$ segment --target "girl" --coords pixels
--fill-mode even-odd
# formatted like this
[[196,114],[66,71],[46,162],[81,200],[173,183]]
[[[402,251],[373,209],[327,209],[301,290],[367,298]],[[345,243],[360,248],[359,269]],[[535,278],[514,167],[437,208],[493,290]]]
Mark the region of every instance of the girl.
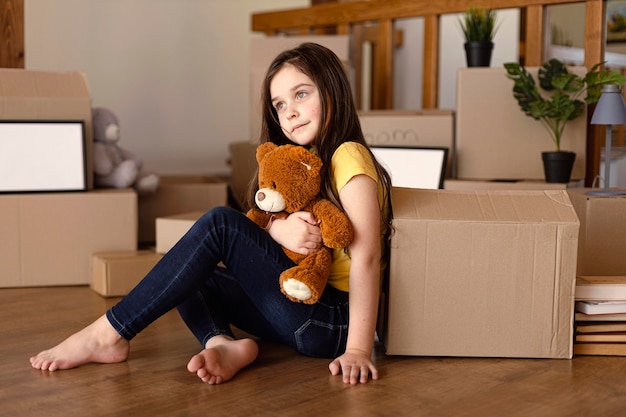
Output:
[[[364,140],[348,81],[342,64],[333,52],[317,44],[307,43],[280,54],[269,67],[263,86],[263,116],[261,142],[272,141],[278,145],[290,143],[308,147],[319,155],[324,163],[322,194],[344,210],[353,224],[354,238],[348,249],[335,250],[331,278],[319,302],[313,305],[290,302],[277,287],[279,273],[293,265],[280,246],[305,254],[318,250],[322,235],[311,213],[297,212],[284,219],[276,219],[264,230],[233,209],[221,207],[208,211],[130,293],[93,323],[51,349],[29,359],[33,368],[50,371],[75,367],[89,362],[112,363],[126,360],[132,338],[160,316],[176,307],[187,325],[205,349],[189,360],[187,368],[208,384],[219,384],[232,378],[239,370],[253,362],[258,354],[258,345],[252,338],[236,339],[231,330],[231,324],[260,338],[289,345],[304,355],[334,358],[328,367],[333,375],[342,374],[344,383],[355,384],[378,378],[378,372],[371,358],[375,332],[381,274],[384,269],[385,246],[391,212],[389,202],[390,179],[369,150]],[[218,267],[220,260],[226,267]]]

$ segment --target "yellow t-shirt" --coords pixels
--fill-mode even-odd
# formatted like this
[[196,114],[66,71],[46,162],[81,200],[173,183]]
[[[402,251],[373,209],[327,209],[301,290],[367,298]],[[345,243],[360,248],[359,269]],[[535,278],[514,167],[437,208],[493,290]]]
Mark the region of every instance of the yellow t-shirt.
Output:
[[[352,178],[358,175],[366,175],[377,182],[379,191],[379,203],[381,210],[381,245],[386,230],[386,226],[383,221],[386,204],[383,200],[383,187],[376,170],[374,163],[370,154],[364,146],[355,142],[346,142],[338,147],[331,159],[331,168],[330,173],[333,190],[338,196],[338,191],[342,189]],[[329,285],[346,292],[349,290],[349,275],[351,259],[344,249],[333,249],[333,262],[329,279]]]

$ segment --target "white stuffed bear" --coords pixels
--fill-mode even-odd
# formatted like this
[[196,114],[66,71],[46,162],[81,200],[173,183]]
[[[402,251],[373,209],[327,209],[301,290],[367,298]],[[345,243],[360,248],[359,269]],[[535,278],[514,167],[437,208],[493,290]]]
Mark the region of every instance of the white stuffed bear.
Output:
[[94,180],[96,187],[123,188],[132,187],[140,194],[151,194],[158,188],[160,180],[158,174],[146,172],[142,170],[143,161],[117,144],[120,139],[120,128],[117,116],[110,110],[105,108],[92,108],[94,145]]

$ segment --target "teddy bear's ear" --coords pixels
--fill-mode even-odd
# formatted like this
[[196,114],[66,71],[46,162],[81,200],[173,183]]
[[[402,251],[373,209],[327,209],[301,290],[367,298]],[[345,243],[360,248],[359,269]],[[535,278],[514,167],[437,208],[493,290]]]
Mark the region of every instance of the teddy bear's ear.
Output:
[[294,146],[290,151],[289,155],[293,159],[307,166],[309,172],[317,174],[321,171],[322,166],[322,162],[320,158],[308,150],[303,147],[299,146]]
[[261,144],[257,147],[256,156],[257,162],[260,163],[266,154],[272,151],[277,148],[277,145],[272,142],[266,142]]

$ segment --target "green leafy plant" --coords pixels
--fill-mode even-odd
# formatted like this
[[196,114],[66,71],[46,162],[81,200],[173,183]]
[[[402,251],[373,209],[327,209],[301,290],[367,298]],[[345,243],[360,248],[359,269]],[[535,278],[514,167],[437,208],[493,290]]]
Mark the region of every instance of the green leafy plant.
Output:
[[459,21],[462,30],[466,40],[466,42],[492,42],[498,28],[496,24],[496,14],[494,10],[488,9],[483,9],[476,7],[470,7],[470,8]]
[[[620,73],[600,68],[603,63],[596,64],[582,77],[569,73],[564,63],[556,59],[551,59],[542,65],[538,71],[538,86],[531,74],[518,63],[504,63],[508,78],[514,81],[513,94],[521,109],[526,115],[542,122],[550,134],[557,152],[561,150],[561,142],[563,131],[568,121],[574,120],[583,114],[586,104],[596,103],[600,98],[602,86],[608,84],[617,84],[621,86],[626,80]],[[547,93],[547,98],[540,92],[539,87]],[[581,97],[586,93],[584,101]]]

